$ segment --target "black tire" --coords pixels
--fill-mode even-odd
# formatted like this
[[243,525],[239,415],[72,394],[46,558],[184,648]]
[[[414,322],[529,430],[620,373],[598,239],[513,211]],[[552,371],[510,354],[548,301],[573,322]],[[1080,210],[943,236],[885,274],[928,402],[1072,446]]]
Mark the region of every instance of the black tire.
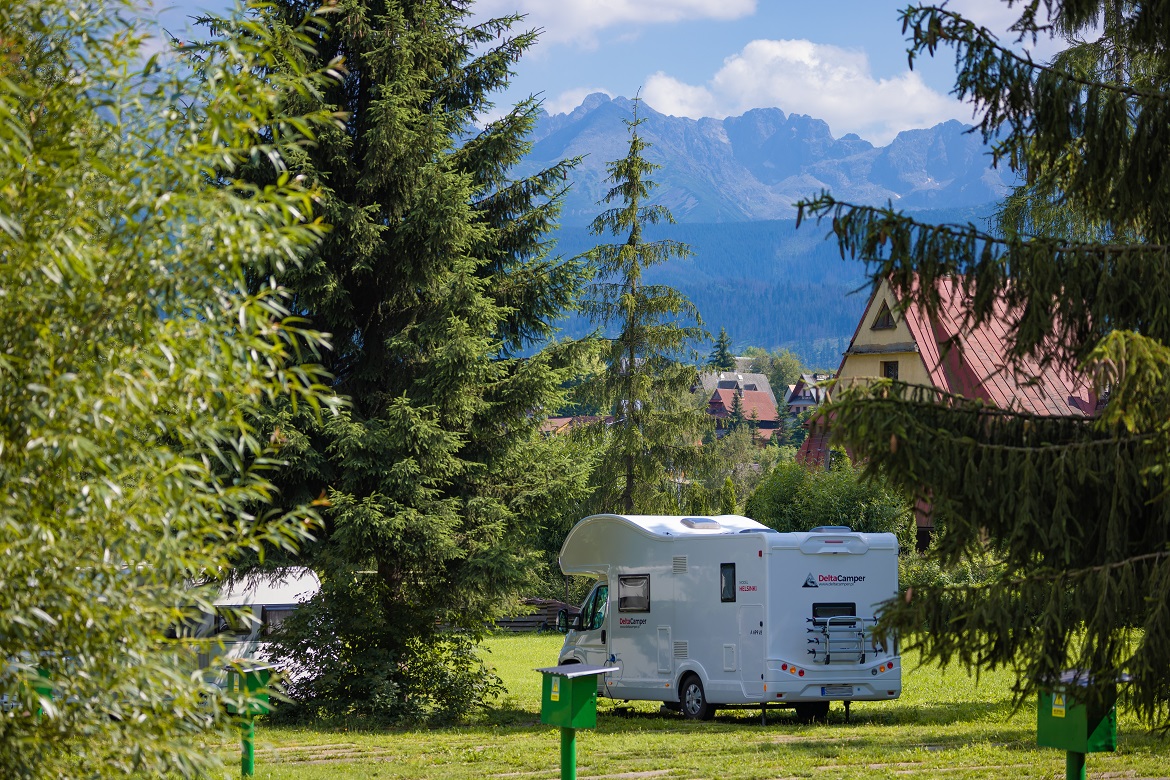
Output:
[[830,702],[824,701],[822,702],[817,702],[795,703],[795,710],[796,716],[799,722],[806,724],[814,722],[823,722],[827,720]]
[[689,719],[696,720],[711,720],[715,713],[715,706],[707,701],[702,683],[698,676],[694,674],[689,674],[683,679],[679,689],[680,693],[680,702],[683,714]]

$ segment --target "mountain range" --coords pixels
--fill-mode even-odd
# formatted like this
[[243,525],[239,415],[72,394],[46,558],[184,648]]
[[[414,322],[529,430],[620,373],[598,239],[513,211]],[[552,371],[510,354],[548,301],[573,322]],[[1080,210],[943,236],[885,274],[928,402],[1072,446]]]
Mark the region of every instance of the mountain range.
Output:
[[[957,121],[899,133],[890,144],[879,148],[851,133],[835,139],[825,121],[772,108],[752,110],[736,118],[695,120],[664,115],[641,103],[639,133],[649,144],[644,156],[662,167],[653,174],[652,202],[668,206],[680,224],[648,228],[647,238],[669,237],[689,244],[695,255],[649,269],[646,282],[675,286],[696,305],[707,329],[715,334],[724,326],[736,347],[792,348],[811,366],[835,369],[864,306],[867,292],[865,269],[858,261],[841,260],[835,243],[826,239],[827,227],[809,224],[795,230],[795,202],[827,190],[839,199],[861,204],[892,205],[932,222],[983,223],[1015,181],[1011,172],[991,167],[987,148],[979,135]],[[613,237],[594,237],[586,227],[602,208],[598,204],[608,188],[605,165],[626,155],[630,141],[625,120],[633,119],[633,101],[597,93],[568,114],[540,115],[531,138],[533,146],[517,173],[532,173],[565,158],[581,157],[564,200],[557,252],[571,257]],[[589,323],[571,317],[563,328],[567,335],[580,336],[592,329]]]
[[[644,103],[639,106],[639,133],[649,144],[645,158],[662,166],[652,177],[658,184],[653,200],[667,206],[680,222],[720,223],[790,218],[795,215],[794,203],[829,189],[838,200],[882,206],[889,202],[904,210],[974,207],[1000,200],[1015,181],[1009,170],[993,168],[981,136],[954,119],[930,128],[902,131],[885,147],[878,147],[852,133],[836,138],[825,121],[802,114],[786,114],[779,108],[754,109],[736,117],[692,119],[663,115]],[[540,114],[531,138],[534,144],[520,172],[531,172],[563,159],[581,156],[561,218],[565,225],[587,225],[599,211],[598,202],[607,190],[605,164],[626,155],[630,136],[623,120],[633,119],[633,101],[594,92],[569,114]]]

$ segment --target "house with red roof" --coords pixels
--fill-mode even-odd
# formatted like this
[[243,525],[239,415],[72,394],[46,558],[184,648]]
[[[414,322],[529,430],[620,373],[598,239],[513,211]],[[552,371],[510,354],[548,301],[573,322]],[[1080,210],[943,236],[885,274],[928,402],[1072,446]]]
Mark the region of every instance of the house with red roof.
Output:
[[[941,306],[933,317],[913,302],[903,310],[886,281],[875,286],[835,376],[839,385],[885,377],[916,385],[932,386],[947,393],[984,401],[997,407],[1046,416],[1094,416],[1099,410],[1099,400],[1087,379],[1060,367],[1044,366],[1031,359],[1012,367],[1007,357],[1007,338],[1014,318],[1004,302],[998,302],[994,317],[978,327],[969,327],[964,320],[964,295],[961,285],[951,278],[938,281]],[[798,459],[809,465],[825,466],[829,457],[827,428],[814,425],[798,453]],[[933,526],[928,513],[920,510],[918,520],[921,532]]]
[[715,388],[708,402],[708,414],[716,419],[716,437],[721,437],[729,431],[737,400],[745,420],[755,428],[757,442],[767,443],[779,428],[779,419],[775,402],[771,393],[763,390],[747,389],[740,386],[724,387],[720,386]]
[[596,423],[603,420],[606,426],[613,425],[614,417],[609,415],[603,417],[594,415],[580,415],[575,416],[548,417],[541,425],[541,432],[544,436],[567,435],[579,427]]

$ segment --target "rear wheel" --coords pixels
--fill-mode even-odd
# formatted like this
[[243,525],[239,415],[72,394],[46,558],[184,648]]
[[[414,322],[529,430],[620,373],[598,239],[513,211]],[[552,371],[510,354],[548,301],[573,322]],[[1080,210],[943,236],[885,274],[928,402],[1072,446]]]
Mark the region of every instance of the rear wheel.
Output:
[[801,723],[824,722],[827,718],[830,702],[824,701],[822,702],[817,702],[795,703],[795,709],[796,717]]
[[687,718],[695,720],[711,720],[715,713],[715,706],[706,700],[704,688],[697,675],[689,674],[683,681],[680,687],[680,701],[683,713]]

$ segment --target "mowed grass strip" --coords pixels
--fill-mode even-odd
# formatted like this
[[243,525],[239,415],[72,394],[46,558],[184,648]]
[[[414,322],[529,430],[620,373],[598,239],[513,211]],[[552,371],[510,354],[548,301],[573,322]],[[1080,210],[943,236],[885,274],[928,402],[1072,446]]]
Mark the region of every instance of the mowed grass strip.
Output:
[[[1035,746],[1035,706],[1012,711],[1010,673],[985,673],[977,680],[959,668],[916,667],[914,658],[904,657],[904,693],[898,701],[854,704],[848,724],[841,704],[834,704],[827,724],[799,725],[790,710],[769,709],[767,726],[760,726],[760,710],[723,710],[712,723],[692,723],[675,714],[661,715],[657,703],[600,701],[598,729],[578,731],[578,778],[726,778],[730,779],[817,778],[849,780],[864,778],[1042,778],[1050,780],[1064,776],[1064,753]],[[539,724],[540,676],[533,668],[554,664],[562,638],[555,635],[499,635],[486,641],[485,658],[503,679],[508,691],[492,710],[463,727],[371,731],[332,725],[315,728],[276,727],[261,719],[257,726],[256,777],[277,780],[339,780],[343,778],[512,778],[538,780],[559,777],[559,730]],[[1088,756],[1089,777],[1170,779],[1170,738],[1152,734],[1126,712],[1119,713],[1119,752]],[[232,764],[238,755],[238,743],[224,741],[214,746]]]

